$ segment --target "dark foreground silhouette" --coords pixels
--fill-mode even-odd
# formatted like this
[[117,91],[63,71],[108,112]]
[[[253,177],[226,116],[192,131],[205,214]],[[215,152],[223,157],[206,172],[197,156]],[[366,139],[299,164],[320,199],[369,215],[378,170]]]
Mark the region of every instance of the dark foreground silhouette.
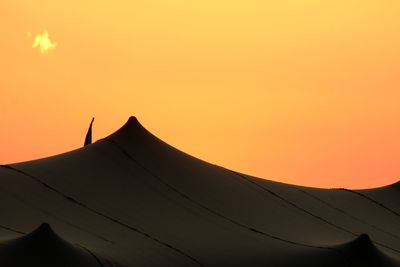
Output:
[[[378,266],[389,267],[400,266],[400,188],[399,183],[369,190],[321,189],[289,185],[253,177],[210,164],[190,156],[166,144],[143,128],[135,118],[131,117],[123,127],[111,135],[88,146],[63,154],[43,159],[0,167],[0,266],[89,266],[219,266],[249,266],[253,267],[264,266],[316,266],[336,267],[347,266]],[[45,220],[57,233],[53,232],[48,224],[43,224],[35,231],[28,234]]]
[[75,246],[61,239],[51,228],[47,223],[43,223],[42,225],[32,232],[28,234],[18,238],[3,242],[0,245],[0,266],[14,267],[37,266],[49,266],[68,267],[72,266],[77,267],[97,267],[101,265],[100,259],[83,246]]

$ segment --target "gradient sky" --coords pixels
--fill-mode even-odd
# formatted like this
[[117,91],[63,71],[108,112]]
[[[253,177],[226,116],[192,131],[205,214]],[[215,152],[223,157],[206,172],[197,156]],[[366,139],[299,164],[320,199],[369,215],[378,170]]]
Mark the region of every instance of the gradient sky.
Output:
[[[137,116],[144,126],[163,140],[184,151],[207,161],[250,174],[273,180],[310,186],[364,188],[386,185],[399,180],[400,128],[400,1],[382,0],[368,1],[281,0],[277,1],[255,0],[242,1],[228,0],[181,1],[177,0],[111,0],[75,0],[61,1],[1,0],[0,9],[0,163],[18,162],[61,153],[81,146],[91,117],[95,115],[94,140],[101,138],[118,129],[131,114]],[[56,46],[45,54],[33,46],[35,35],[46,32]]]

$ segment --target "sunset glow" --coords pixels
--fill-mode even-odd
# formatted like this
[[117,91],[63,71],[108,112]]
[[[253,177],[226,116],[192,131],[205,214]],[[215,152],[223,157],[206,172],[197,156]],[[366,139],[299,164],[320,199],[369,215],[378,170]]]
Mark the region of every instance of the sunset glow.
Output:
[[[135,115],[146,128],[168,143],[194,156],[228,168],[269,179],[310,186],[363,188],[384,185],[397,181],[400,174],[398,159],[400,152],[400,81],[399,77],[400,63],[400,1],[352,1],[292,0],[272,1],[256,0],[244,1],[210,0],[200,1],[160,0],[138,1],[80,1],[17,0],[0,2],[0,24],[9,26],[1,28],[0,53],[2,63],[0,67],[0,163],[23,161],[56,154],[82,146],[87,128],[92,117],[96,117],[93,132],[93,141],[106,136],[121,126],[130,115]],[[27,31],[33,34],[27,38]]]

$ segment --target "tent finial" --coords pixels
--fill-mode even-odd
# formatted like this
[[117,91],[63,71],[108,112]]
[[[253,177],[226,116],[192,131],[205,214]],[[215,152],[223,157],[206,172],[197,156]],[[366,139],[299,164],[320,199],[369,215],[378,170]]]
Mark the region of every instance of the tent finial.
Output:
[[93,117],[91,121],[90,125],[85,138],[84,146],[90,145],[92,142],[92,126],[95,118]]

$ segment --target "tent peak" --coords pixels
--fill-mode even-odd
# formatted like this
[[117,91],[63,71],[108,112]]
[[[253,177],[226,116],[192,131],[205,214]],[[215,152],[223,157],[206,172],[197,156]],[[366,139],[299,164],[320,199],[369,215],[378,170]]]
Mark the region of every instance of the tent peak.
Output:
[[130,116],[126,123],[125,124],[122,128],[144,128],[139,121],[136,116]]
[[129,124],[140,124],[136,116],[130,116],[127,122]]

